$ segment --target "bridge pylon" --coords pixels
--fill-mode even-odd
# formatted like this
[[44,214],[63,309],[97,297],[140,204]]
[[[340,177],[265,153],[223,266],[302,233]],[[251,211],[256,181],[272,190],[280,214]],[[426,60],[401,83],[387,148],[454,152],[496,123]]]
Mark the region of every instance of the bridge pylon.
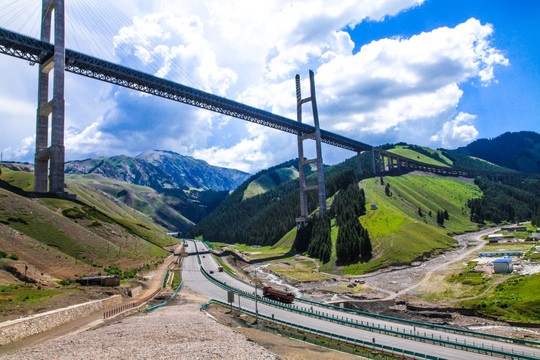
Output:
[[[297,121],[302,123],[302,105],[311,101],[315,132],[311,133],[298,133],[299,178],[300,188],[300,216],[296,219],[297,227],[303,226],[310,218],[308,212],[308,199],[307,195],[308,191],[318,190],[319,212],[323,216],[326,212],[326,198],[323,163],[321,145],[321,134],[319,122],[315,91],[314,74],[312,70],[309,71],[310,81],[310,86],[311,96],[307,98],[302,99],[301,94],[300,76],[297,74],[295,78],[296,84],[297,110]],[[316,159],[304,159],[303,141],[307,139],[313,139],[316,143]],[[305,166],[310,164],[316,164],[317,168],[317,185],[313,186],[307,186],[305,172]]]
[[[39,65],[38,95],[38,103],[36,125],[36,145],[34,175],[34,191],[38,193],[52,193],[65,194],[64,173],[65,152],[64,141],[64,127],[65,105],[64,88],[65,66],[65,11],[64,0],[42,0],[41,41],[51,43],[51,38],[54,37],[54,55]],[[52,99],[49,95],[50,71],[53,71]],[[51,136],[49,145],[49,122],[51,129]],[[52,28],[54,14],[54,28]]]

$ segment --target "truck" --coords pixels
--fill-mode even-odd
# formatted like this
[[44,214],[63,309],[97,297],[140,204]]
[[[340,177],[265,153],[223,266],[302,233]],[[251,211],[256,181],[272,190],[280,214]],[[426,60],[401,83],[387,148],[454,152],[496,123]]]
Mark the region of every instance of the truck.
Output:
[[273,288],[269,286],[264,286],[263,289],[263,296],[276,300],[287,303],[292,303],[295,297],[294,293],[290,293],[278,290]]

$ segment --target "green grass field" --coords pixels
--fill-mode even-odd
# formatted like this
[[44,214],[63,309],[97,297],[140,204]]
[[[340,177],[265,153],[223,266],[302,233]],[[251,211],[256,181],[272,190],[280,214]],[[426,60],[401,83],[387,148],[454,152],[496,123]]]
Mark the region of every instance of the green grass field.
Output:
[[479,298],[462,302],[460,306],[466,308],[472,308],[485,315],[521,322],[525,322],[540,323],[540,283],[540,273],[528,276],[515,276],[498,285],[492,292]]
[[34,184],[33,173],[20,171],[13,171],[9,169],[2,167],[1,172],[2,173],[0,178],[5,181],[11,185],[19,188],[25,191],[33,191]]
[[16,308],[21,309],[30,309],[49,301],[54,301],[54,296],[60,295],[66,292],[68,290],[59,290],[43,289],[40,287],[36,287],[31,284],[22,284],[18,285],[14,284],[8,285],[0,285],[0,311]]

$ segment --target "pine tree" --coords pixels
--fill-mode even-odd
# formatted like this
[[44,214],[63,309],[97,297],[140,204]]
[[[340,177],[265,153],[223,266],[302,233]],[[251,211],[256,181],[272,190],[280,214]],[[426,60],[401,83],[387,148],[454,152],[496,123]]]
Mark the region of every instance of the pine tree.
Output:
[[313,222],[309,221],[303,226],[297,230],[296,236],[291,250],[302,253],[308,249],[311,237]]
[[331,241],[331,229],[330,218],[327,214],[322,216],[318,216],[313,219],[313,225],[311,237],[311,241],[308,248],[308,254],[313,257],[317,258],[324,263],[328,262],[330,260],[332,244]]
[[364,229],[362,238],[360,254],[362,259],[362,261],[366,262],[370,260],[372,257],[372,247],[371,242],[368,231]]
[[421,217],[423,217],[423,213],[420,207],[418,207],[418,215]]
[[445,225],[444,224],[444,214],[443,210],[438,210],[437,213],[437,224],[441,226]]
[[388,182],[385,187],[385,192],[386,196],[390,196],[392,195],[390,189],[390,185]]
[[444,213],[444,219],[449,220],[449,214],[447,210],[445,208]]
[[540,226],[540,205],[539,205],[536,210],[533,214],[531,219],[531,223],[532,225],[537,227]]

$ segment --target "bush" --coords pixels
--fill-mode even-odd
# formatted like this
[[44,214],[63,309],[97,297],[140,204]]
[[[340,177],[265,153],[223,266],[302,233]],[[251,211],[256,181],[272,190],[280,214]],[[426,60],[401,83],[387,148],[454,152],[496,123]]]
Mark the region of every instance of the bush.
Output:
[[104,270],[107,274],[111,275],[115,275],[120,276],[122,275],[122,271],[118,266],[113,264],[114,265],[110,265],[108,268],[104,268]]
[[0,258],[5,258],[7,257],[7,253],[5,251],[1,250],[0,251]]
[[13,254],[9,256],[10,259],[15,260],[19,260],[19,259],[18,255],[14,254]]
[[61,280],[57,281],[58,284],[63,286],[67,286],[71,284],[72,283],[68,280],[62,279],[64,280]]
[[86,215],[80,208],[76,207],[71,207],[73,208],[68,208],[63,210],[62,213],[62,215],[72,219],[81,219],[86,217]]

